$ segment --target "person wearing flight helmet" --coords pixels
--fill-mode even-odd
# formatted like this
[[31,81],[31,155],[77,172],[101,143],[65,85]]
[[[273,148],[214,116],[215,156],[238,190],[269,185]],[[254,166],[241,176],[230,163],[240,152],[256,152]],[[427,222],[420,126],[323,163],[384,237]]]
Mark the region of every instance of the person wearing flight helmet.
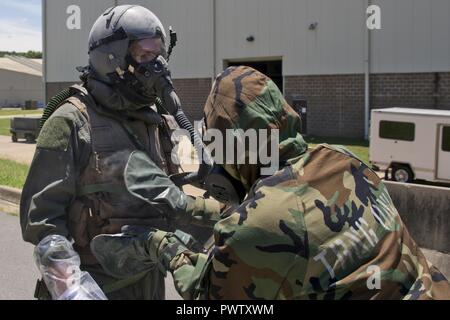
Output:
[[[116,277],[102,268],[92,253],[89,245],[92,238],[99,234],[120,232],[123,225],[174,230],[178,223],[189,224],[194,215],[196,220],[208,219],[220,213],[219,203],[211,199],[187,196],[169,179],[169,175],[179,174],[179,167],[171,157],[173,145],[169,134],[179,126],[193,132],[190,124],[183,112],[173,87],[167,62],[167,37],[162,23],[149,9],[135,5],[121,5],[107,9],[94,23],[89,36],[89,66],[81,68],[83,84],[71,86],[53,98],[46,109],[42,130],[38,138],[36,152],[22,194],[20,216],[23,239],[36,245],[37,261],[54,261],[39,257],[40,252],[52,256],[52,243],[60,243],[57,256],[61,255],[60,248],[69,248],[72,261],[78,261],[83,271],[88,272],[110,299],[164,299],[164,272],[153,263],[146,271],[132,277]],[[209,171],[210,163],[200,165],[200,172],[185,174],[177,179],[183,184],[199,180]],[[55,298],[54,294],[48,292],[45,281],[38,280],[36,295],[39,299]],[[146,177],[125,176],[125,168],[137,168]],[[145,184],[144,193],[132,193],[136,182]],[[200,146],[198,137],[193,134],[191,138]],[[65,280],[58,268],[58,279]],[[45,265],[45,270],[55,270],[52,266]],[[68,278],[73,267],[66,272]],[[51,285],[58,288],[61,292],[61,285]],[[69,246],[64,238],[71,241]]]

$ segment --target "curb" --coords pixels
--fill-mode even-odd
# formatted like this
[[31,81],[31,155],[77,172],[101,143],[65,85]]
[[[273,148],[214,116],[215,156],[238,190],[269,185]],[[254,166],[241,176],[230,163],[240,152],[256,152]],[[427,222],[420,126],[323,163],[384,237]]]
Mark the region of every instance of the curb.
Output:
[[21,194],[22,190],[5,186],[0,186],[0,200],[6,201],[14,204],[19,205],[21,197]]

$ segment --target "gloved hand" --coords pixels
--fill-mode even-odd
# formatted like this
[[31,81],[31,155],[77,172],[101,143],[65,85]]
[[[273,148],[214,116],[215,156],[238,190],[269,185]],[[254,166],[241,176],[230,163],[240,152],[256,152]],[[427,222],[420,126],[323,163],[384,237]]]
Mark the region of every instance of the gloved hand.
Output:
[[120,234],[101,234],[93,238],[90,244],[91,250],[94,255],[105,270],[111,275],[119,279],[128,278],[146,270],[150,270],[156,267],[157,260],[157,256],[150,252],[149,248],[152,241],[151,241],[156,229],[131,226],[123,226]]
[[104,234],[96,236],[91,242],[91,250],[104,269],[113,276],[120,279],[131,277],[137,274],[156,267],[160,268],[164,274],[169,268],[170,261],[178,254],[189,250],[176,234],[185,237],[184,241],[188,241],[189,235],[178,231],[174,234],[151,228],[147,228],[132,226],[124,226],[121,231],[123,233],[110,235]]
[[198,245],[195,240],[191,235],[180,230],[176,230],[175,233],[167,233],[160,241],[155,238],[155,243],[159,243],[157,247],[157,254],[160,262],[165,270],[171,270],[171,262],[184,253],[193,253],[192,251],[199,251]]
[[58,300],[106,300],[106,297],[98,285],[87,272],[80,270],[80,257],[73,249],[72,245],[65,237],[58,235],[49,235],[40,241],[34,251],[34,255],[35,261],[42,275],[44,281],[53,299]]
[[193,199],[193,201],[189,202],[186,211],[190,213],[190,219],[189,223],[207,226],[214,226],[220,219],[221,214],[225,207],[225,205],[218,201],[214,199],[210,198],[205,198],[198,196]]

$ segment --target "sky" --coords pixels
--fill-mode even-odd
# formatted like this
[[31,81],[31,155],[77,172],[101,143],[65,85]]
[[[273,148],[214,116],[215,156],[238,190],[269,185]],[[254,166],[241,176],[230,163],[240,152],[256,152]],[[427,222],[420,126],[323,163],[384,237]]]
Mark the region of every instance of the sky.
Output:
[[25,52],[29,50],[42,51],[42,39],[41,0],[0,0],[0,51],[8,51]]

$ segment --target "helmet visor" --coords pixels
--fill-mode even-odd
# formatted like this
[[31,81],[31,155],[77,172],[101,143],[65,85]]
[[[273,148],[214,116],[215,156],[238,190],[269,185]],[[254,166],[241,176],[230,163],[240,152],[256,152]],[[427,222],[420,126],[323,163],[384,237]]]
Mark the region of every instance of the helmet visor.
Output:
[[143,63],[148,62],[153,60],[160,55],[164,55],[165,51],[164,48],[164,44],[161,38],[158,37],[154,38],[149,38],[140,40],[132,41],[129,48],[129,52],[132,57],[135,61],[139,63]]

